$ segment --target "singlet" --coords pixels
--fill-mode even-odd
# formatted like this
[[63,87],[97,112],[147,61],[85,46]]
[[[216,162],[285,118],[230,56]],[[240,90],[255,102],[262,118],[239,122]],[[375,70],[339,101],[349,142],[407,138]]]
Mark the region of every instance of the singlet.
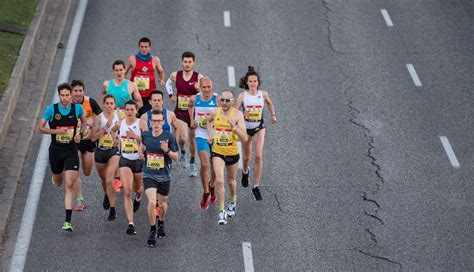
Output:
[[[170,125],[168,121],[167,115],[167,111],[164,107],[162,110],[164,119],[164,122],[162,126],[162,129],[167,132],[171,133],[171,129]],[[147,112],[147,125],[150,132],[152,129],[151,123],[150,121],[152,109]]]
[[163,182],[170,181],[171,177],[170,168],[171,162],[172,162],[169,156],[162,151],[161,146],[161,141],[168,141],[168,146],[170,150],[174,152],[178,151],[178,147],[174,138],[170,133],[164,131],[158,136],[154,137],[151,131],[147,131],[142,133],[142,137],[143,143],[146,147],[144,154],[145,160],[143,166],[143,178],[150,178],[158,182]]
[[263,114],[264,102],[265,102],[262,91],[258,90],[256,95],[251,95],[248,91],[244,91],[244,96],[243,103],[244,111],[249,111],[248,115],[245,119],[245,124],[247,129],[253,129],[258,127],[263,121]]
[[[222,109],[220,106],[217,110],[214,120],[214,139],[212,147],[212,152],[225,156],[233,156],[239,154],[237,143],[238,139],[238,135],[233,131],[231,125],[227,122],[227,118],[222,114]],[[236,109],[231,107],[229,114],[232,119]]]
[[195,98],[194,107],[194,119],[196,120],[197,126],[195,129],[195,138],[202,138],[207,139],[207,118],[210,114],[213,108],[217,108],[217,94],[214,93],[209,100],[201,100],[201,94],[197,94]]
[[130,138],[127,136],[127,132],[130,128],[136,135],[141,136],[141,131],[139,127],[140,119],[138,119],[131,125],[126,125],[126,119],[121,121],[120,132],[120,138],[121,142],[120,146],[121,156],[127,159],[132,160],[139,160],[139,155],[138,151],[139,147],[139,142],[135,139]]
[[151,91],[156,89],[156,85],[154,69],[153,64],[153,56],[150,57],[149,60],[145,61],[140,60],[136,54],[135,56],[135,69],[132,70],[130,80],[136,84],[140,93],[142,97],[146,98],[150,97]]
[[[112,122],[112,126],[109,127],[106,131],[107,133],[101,135],[96,143],[98,149],[107,150],[114,148],[114,137],[112,133],[112,130],[115,125],[116,122],[119,122],[119,117],[114,111],[113,115],[114,115]],[[103,112],[98,116],[100,117],[99,130],[100,130],[105,127],[108,121]]]
[[115,96],[116,100],[116,107],[119,108],[124,108],[126,102],[130,100],[132,100],[132,98],[128,90],[129,79],[125,79],[123,83],[121,85],[117,86],[115,85],[114,80],[115,79],[113,79],[109,81],[109,84],[107,89],[106,94],[111,94]]
[[[90,136],[94,120],[94,114],[90,101],[90,97],[86,96],[85,95],[83,101],[81,104],[83,108],[84,114],[85,117],[87,122],[83,137],[83,139],[90,139]],[[77,128],[77,133],[79,133],[81,123],[80,119],[78,119]]]
[[176,78],[177,100],[175,111],[175,115],[180,119],[185,120],[190,120],[189,116],[188,109],[189,102],[192,96],[198,94],[198,92],[194,86],[197,81],[198,83],[199,73],[194,71],[189,81],[185,81],[183,77],[183,71],[177,71]]
[[58,108],[59,104],[57,103],[53,105],[54,111],[53,119],[48,122],[51,129],[55,129],[65,127],[67,128],[67,132],[64,134],[51,134],[52,139],[51,144],[57,146],[65,146],[74,144],[74,137],[76,134],[77,120],[76,111],[76,107],[74,104],[70,104],[71,111],[66,115],[62,115]]

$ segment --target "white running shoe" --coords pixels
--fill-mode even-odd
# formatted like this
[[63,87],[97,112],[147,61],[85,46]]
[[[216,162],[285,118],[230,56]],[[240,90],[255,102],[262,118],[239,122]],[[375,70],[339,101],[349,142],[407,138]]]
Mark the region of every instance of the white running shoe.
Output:
[[181,166],[181,167],[186,168],[186,155],[181,153],[180,153],[179,158],[179,162]]
[[189,166],[189,175],[192,177],[196,177],[198,173],[196,166],[196,164],[195,163],[191,163]]
[[234,216],[236,212],[236,203],[232,203],[232,202],[228,204],[226,214],[230,217]]
[[227,224],[227,214],[224,210],[224,212],[220,212],[219,214],[219,218],[218,223],[219,225],[223,225]]

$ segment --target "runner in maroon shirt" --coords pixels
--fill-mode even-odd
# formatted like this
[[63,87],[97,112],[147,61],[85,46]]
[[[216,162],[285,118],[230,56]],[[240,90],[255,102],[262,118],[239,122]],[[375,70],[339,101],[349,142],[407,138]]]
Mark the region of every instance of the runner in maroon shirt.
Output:
[[[166,83],[166,89],[172,101],[176,103],[175,112],[179,129],[176,132],[176,136],[181,150],[180,157],[180,163],[182,167],[186,167],[185,154],[186,153],[185,148],[187,143],[189,143],[190,153],[190,163],[189,172],[190,176],[197,176],[197,169],[195,163],[196,148],[194,138],[194,129],[190,129],[190,118],[188,110],[188,107],[191,96],[196,95],[199,91],[199,80],[204,76],[192,70],[195,63],[195,55],[191,52],[184,52],[182,55],[182,64],[183,70],[172,73]],[[177,90],[176,97],[173,93],[173,81]]]

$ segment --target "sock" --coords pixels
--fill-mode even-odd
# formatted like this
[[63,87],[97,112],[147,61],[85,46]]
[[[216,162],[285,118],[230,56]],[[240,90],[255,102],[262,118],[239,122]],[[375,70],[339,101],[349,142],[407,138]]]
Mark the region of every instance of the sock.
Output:
[[195,162],[195,157],[191,157],[190,160],[190,164],[194,164]]
[[242,170],[243,175],[244,174],[248,174],[249,172],[249,168],[247,168],[249,167],[245,168],[245,170]]
[[134,227],[134,222],[133,221],[128,223],[130,224],[128,225],[133,225]]
[[150,231],[156,231],[156,225],[152,225],[150,228]]
[[234,195],[233,197],[231,194],[230,198],[230,202],[234,204],[235,204],[235,202],[236,196]]
[[219,211],[221,212],[225,212],[225,208],[220,208]]
[[141,194],[137,193],[136,196],[136,198],[135,198],[137,202],[141,201]]
[[164,221],[158,220],[158,225],[161,226],[164,224]]
[[66,219],[65,221],[70,223],[71,221],[72,213],[72,209],[66,209]]

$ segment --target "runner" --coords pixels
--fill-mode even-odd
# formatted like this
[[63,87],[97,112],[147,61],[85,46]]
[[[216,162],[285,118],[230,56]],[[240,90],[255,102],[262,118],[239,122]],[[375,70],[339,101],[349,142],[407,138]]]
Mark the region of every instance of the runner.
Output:
[[274,104],[270,98],[268,92],[259,90],[260,82],[260,78],[258,74],[252,66],[249,66],[246,75],[240,79],[239,87],[246,90],[240,94],[237,100],[237,108],[243,106],[245,119],[245,124],[247,129],[248,141],[242,142],[243,162],[242,180],[241,181],[243,187],[247,187],[249,183],[249,164],[252,154],[252,142],[255,142],[255,156],[253,182],[254,188],[253,186],[252,192],[257,201],[262,201],[262,196],[260,190],[260,182],[262,174],[263,162],[263,150],[265,135],[265,129],[263,113],[263,109],[266,102],[271,115],[271,123],[273,124],[277,122]]
[[[170,187],[171,177],[170,168],[171,160],[178,160],[178,147],[172,134],[163,130],[162,125],[164,122],[164,115],[162,111],[156,110],[152,110],[149,120],[152,124],[152,131],[147,131],[142,133],[142,142],[140,150],[146,152],[140,154],[145,161],[143,166],[144,180],[143,180],[145,191],[148,201],[148,217],[150,225],[150,234],[147,242],[150,247],[154,247],[156,243],[156,237],[161,238],[165,237],[164,223],[168,204],[168,195]],[[160,203],[159,212],[159,217],[156,213],[156,205],[157,199]],[[158,217],[158,232],[155,225]]]
[[[122,120],[119,131],[120,139],[120,152],[119,171],[124,191],[124,206],[128,222],[127,234],[132,235],[136,234],[133,219],[133,213],[137,211],[140,205],[141,195],[143,190],[142,181],[142,162],[139,158],[139,144],[141,141],[141,131],[147,131],[148,129],[145,122],[137,118],[136,115],[138,110],[137,103],[132,100],[128,100],[125,104],[126,119]],[[132,192],[134,190],[133,201],[133,207],[131,202]]]
[[[218,100],[219,96],[212,91],[212,80],[208,77],[204,77],[199,81],[201,93],[194,96],[192,96],[189,105],[189,114],[192,121],[191,124],[191,128],[195,129],[195,141],[200,161],[200,173],[203,190],[203,196],[200,205],[200,209],[208,209],[210,203],[208,202],[215,203],[216,199],[214,187],[215,174],[210,164],[210,147],[207,141],[207,119],[212,109],[218,107]],[[209,177],[209,170],[211,170],[211,174]]]
[[[233,95],[230,91],[224,91],[221,96],[220,101],[221,106],[212,111],[208,119],[207,127],[208,135],[208,143],[212,143],[212,162],[216,178],[214,182],[216,192],[219,203],[219,216],[218,223],[221,225],[227,224],[227,216],[231,217],[235,215],[236,211],[236,193],[237,189],[236,180],[236,176],[238,167],[239,155],[237,144],[238,138],[242,141],[246,141],[247,137],[244,119],[242,112],[232,107]],[[224,171],[227,170],[227,179],[230,189],[230,200],[226,211],[224,200],[225,193],[224,184]]]
[[125,75],[127,75],[130,69],[132,70],[130,80],[136,84],[143,101],[143,106],[138,113],[138,117],[152,108],[149,102],[151,91],[156,89],[155,73],[154,72],[156,68],[159,79],[159,84],[163,87],[165,83],[164,81],[165,75],[164,70],[158,57],[151,55],[151,43],[150,39],[144,37],[139,40],[138,44],[139,50],[136,54],[129,57]]
[[[190,156],[189,176],[197,176],[197,169],[195,163],[196,148],[194,140],[194,129],[190,129],[190,117],[188,111],[188,107],[191,96],[197,94],[199,89],[198,82],[203,76],[192,69],[195,63],[195,54],[187,51],[182,54],[182,64],[183,70],[172,73],[166,83],[166,89],[172,101],[176,102],[175,113],[178,120],[177,140],[181,150],[180,157],[180,163],[182,167],[186,167],[186,161],[185,157],[186,151],[186,144],[189,142]],[[173,93],[173,89],[172,85],[174,81],[177,92],[176,97]]]
[[[77,123],[77,119],[80,118],[82,124],[86,124],[86,119],[81,105],[71,103],[71,94],[72,88],[67,82],[59,85],[57,89],[59,96],[59,103],[48,105],[45,109],[42,118],[38,124],[37,131],[44,134],[51,134],[51,143],[49,149],[49,159],[52,175],[52,184],[59,187],[65,179],[65,208],[66,218],[62,228],[63,230],[73,232],[73,227],[71,222],[72,212],[74,205],[74,184],[78,178],[79,172],[79,160],[77,148],[77,143],[79,143],[84,133],[85,125],[80,126],[80,133],[76,135]],[[49,124],[49,128],[45,127],[47,121]]]
[[94,125],[92,131],[91,140],[96,142],[95,159],[95,163],[98,174],[101,180],[101,184],[104,193],[103,208],[109,211],[108,221],[114,221],[116,217],[116,198],[114,184],[114,175],[118,170],[120,155],[118,148],[117,133],[120,127],[120,120],[117,113],[115,113],[115,97],[109,94],[104,96],[103,104],[104,106],[104,110],[100,115],[95,117]]
[[[91,131],[94,121],[94,117],[100,114],[102,110],[94,99],[84,95],[85,86],[82,80],[72,80],[71,84],[72,90],[72,97],[73,103],[81,104],[87,121],[84,136],[80,143],[78,145],[78,153],[83,173],[86,177],[91,175],[94,157],[94,151],[95,143],[91,139]],[[82,192],[80,174],[75,184],[75,188],[74,188],[76,199],[75,211],[83,211],[85,207],[85,204]],[[80,118],[78,124],[80,127]]]

